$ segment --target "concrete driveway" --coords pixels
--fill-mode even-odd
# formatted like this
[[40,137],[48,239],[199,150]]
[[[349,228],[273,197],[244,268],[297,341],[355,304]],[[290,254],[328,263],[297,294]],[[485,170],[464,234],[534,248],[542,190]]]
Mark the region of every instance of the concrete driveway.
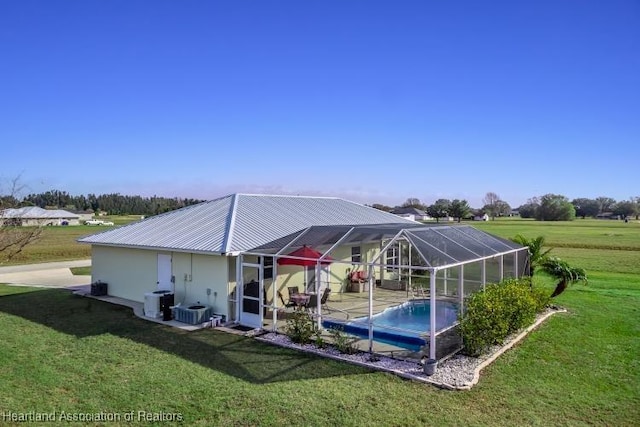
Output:
[[83,285],[87,285],[91,283],[91,276],[74,276],[69,269],[72,267],[82,267],[91,265],[91,259],[83,260],[58,262],[22,265],[5,267],[0,267],[0,283],[19,285],[23,285],[45,287],[54,287],[58,288],[65,287]]

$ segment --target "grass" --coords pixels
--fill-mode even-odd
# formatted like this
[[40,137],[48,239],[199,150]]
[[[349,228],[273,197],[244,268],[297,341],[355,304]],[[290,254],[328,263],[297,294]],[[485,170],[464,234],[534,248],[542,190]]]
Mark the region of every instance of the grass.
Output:
[[71,273],[74,275],[91,275],[91,266],[87,266],[85,267],[74,267],[70,268]]
[[[69,226],[61,227],[57,226],[43,227],[41,237],[34,243],[25,247],[23,251],[5,265],[18,265],[23,264],[73,260],[91,258],[91,245],[77,243],[76,239],[92,234],[106,231],[112,227],[89,226],[81,225],[79,226]],[[124,225],[140,218],[139,216],[111,216],[100,218],[106,221],[113,221],[116,225]]]
[[[555,301],[569,310],[568,314],[554,316],[526,339],[483,371],[480,383],[469,392],[445,391],[380,373],[267,345],[248,338],[208,330],[187,333],[135,318],[128,309],[75,296],[63,290],[40,290],[0,285],[0,382],[0,408],[5,411],[123,412],[142,410],[153,412],[180,412],[188,425],[492,425],[639,425],[640,415],[640,275],[636,270],[640,253],[626,244],[604,250],[596,245],[610,246],[604,230],[598,231],[579,221],[561,226],[554,224],[521,222],[524,231],[517,231],[517,220],[485,224],[486,230],[509,237],[519,232],[548,235],[571,234],[577,246],[556,249],[563,258],[589,270],[589,285],[573,285]],[[548,277],[538,276],[537,283],[551,291],[553,284]],[[578,237],[584,225],[586,238],[595,248],[585,248]],[[630,226],[619,233],[636,233]],[[608,259],[623,255],[624,262]]]
[[634,275],[617,274],[613,277],[597,275],[589,286],[574,286],[557,302],[569,307],[572,313],[553,317],[516,349],[506,354],[484,372],[479,385],[469,392],[447,392],[384,374],[263,344],[251,339],[209,330],[187,333],[135,318],[129,310],[109,304],[77,297],[61,290],[37,290],[0,286],[0,312],[1,330],[0,407],[12,411],[123,412],[133,410],[180,412],[189,424],[217,425],[369,425],[375,419],[377,425],[470,424],[480,425],[575,424],[634,425],[640,417],[640,349],[638,320],[640,313],[640,279]]
[[493,221],[468,223],[475,227],[506,238],[511,238],[517,234],[521,234],[528,238],[544,235],[548,246],[594,249],[603,249],[640,251],[640,221],[631,221],[626,224],[622,221],[608,220],[580,219],[572,221],[545,222],[540,221],[506,218]]
[[516,219],[503,219],[495,221],[481,222],[471,224],[478,228],[504,238],[510,238],[518,234],[528,237],[544,236],[547,246],[554,248],[550,254],[561,258],[576,266],[583,267],[590,271],[614,272],[640,274],[640,222],[634,221],[627,222],[610,220],[578,220],[567,222],[544,222]]

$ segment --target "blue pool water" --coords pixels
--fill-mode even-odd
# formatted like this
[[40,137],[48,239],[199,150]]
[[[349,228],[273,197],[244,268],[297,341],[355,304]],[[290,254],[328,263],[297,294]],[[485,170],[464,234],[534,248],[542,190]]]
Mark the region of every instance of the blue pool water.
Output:
[[[373,332],[374,340],[390,344],[417,352],[426,342],[424,335],[430,332],[430,306],[428,298],[408,301],[398,306],[389,308],[373,316]],[[436,301],[436,327],[437,331],[447,328],[457,322],[459,304],[448,301]],[[368,316],[344,322],[326,319],[323,323],[324,328],[339,327],[343,328],[344,332],[368,339]],[[387,327],[399,328],[404,329],[401,331],[388,329]]]

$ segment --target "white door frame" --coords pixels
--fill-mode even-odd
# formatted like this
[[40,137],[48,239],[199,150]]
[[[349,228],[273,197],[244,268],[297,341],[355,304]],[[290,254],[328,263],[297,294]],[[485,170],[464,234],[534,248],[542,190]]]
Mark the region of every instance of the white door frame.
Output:
[[158,253],[157,256],[157,290],[164,290],[173,291],[174,286],[173,285],[174,280],[172,270],[172,254]]
[[[238,299],[239,323],[244,326],[255,328],[262,328],[263,322],[264,303],[263,299],[264,291],[264,286],[263,267],[261,263],[259,264],[244,262],[243,258],[241,255],[239,258],[241,265],[237,272],[237,277],[236,284]],[[257,297],[244,295],[244,267],[255,268],[258,270],[258,277],[259,289]],[[258,313],[244,311],[244,303],[245,301],[249,303],[255,302],[251,305],[255,306],[256,301],[259,308]]]

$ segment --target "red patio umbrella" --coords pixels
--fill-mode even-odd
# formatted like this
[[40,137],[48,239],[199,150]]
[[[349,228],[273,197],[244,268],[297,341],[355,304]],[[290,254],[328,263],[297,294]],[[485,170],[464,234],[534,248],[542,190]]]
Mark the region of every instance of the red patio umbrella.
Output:
[[[305,245],[298,249],[297,249],[286,255],[287,256],[297,257],[302,258],[306,258],[308,259],[285,258],[279,258],[277,262],[279,266],[280,265],[296,265],[308,267],[309,266],[315,266],[317,263],[317,261],[323,254]],[[329,264],[334,260],[330,256],[326,256],[320,263],[324,265]]]
[[[304,267],[304,275],[305,287],[307,287],[307,267],[316,266],[318,261],[323,254],[310,247],[304,246],[289,253],[286,256],[298,257],[307,259],[285,258],[279,258],[277,261],[278,265],[295,265]],[[327,265],[331,263],[333,259],[329,255],[319,262],[323,265]]]

